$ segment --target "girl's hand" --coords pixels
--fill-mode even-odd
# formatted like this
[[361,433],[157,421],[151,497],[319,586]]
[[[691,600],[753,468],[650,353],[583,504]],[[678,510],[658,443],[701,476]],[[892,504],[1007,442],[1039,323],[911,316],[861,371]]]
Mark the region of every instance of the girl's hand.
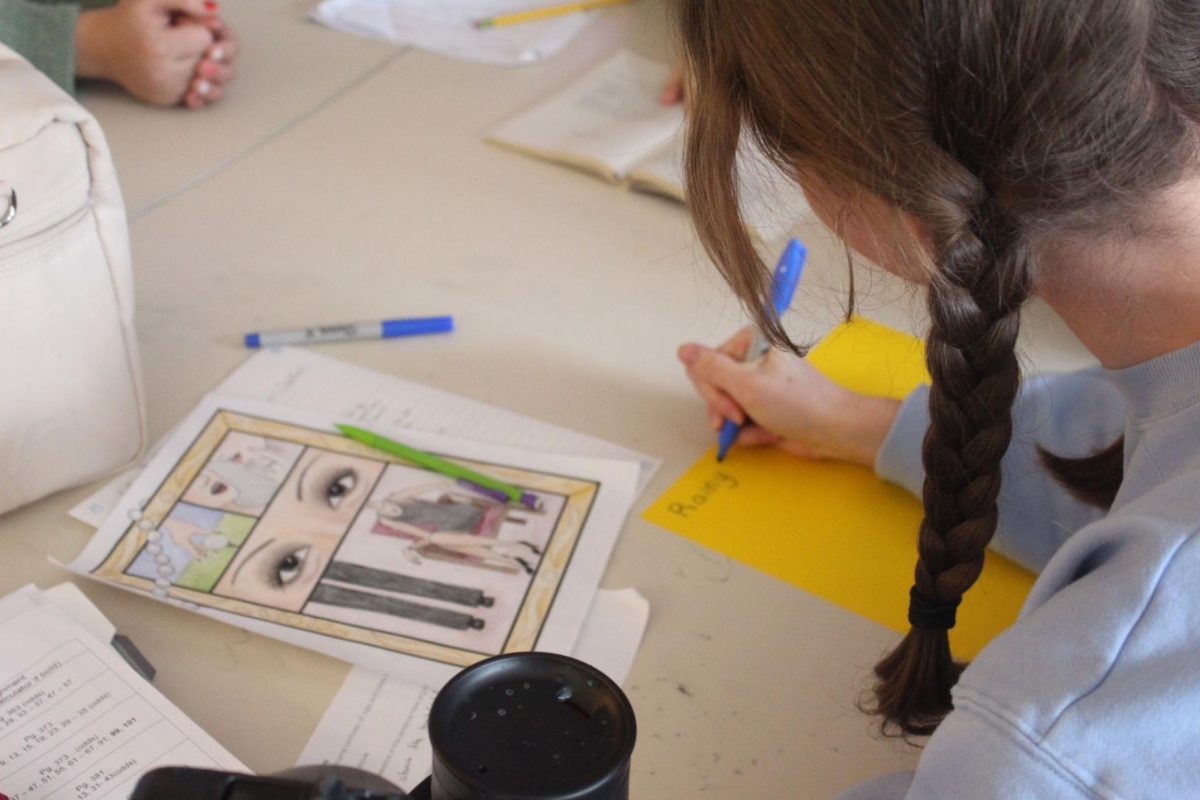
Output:
[[715,350],[694,343],[681,346],[677,354],[699,394],[706,401],[711,425],[717,431],[726,418],[744,425],[736,443],[747,446],[774,445],[805,459],[838,459],[871,467],[899,409],[899,400],[865,396],[838,386],[801,358],[775,349],[756,362],[745,363],[741,361],[753,338],[752,328],[745,328]]
[[80,77],[104,79],[116,83],[141,100],[158,105],[174,105],[183,101],[192,83],[201,60],[217,40],[208,23],[216,19],[217,4],[212,0],[120,0],[116,5],[86,11],[80,14],[76,32],[76,72]]

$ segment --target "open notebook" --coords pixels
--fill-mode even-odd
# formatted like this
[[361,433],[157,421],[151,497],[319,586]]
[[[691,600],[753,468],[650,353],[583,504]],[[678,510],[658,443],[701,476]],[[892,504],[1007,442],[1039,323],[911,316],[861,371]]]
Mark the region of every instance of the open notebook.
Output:
[[[501,125],[486,137],[488,141],[531,156],[577,168],[629,189],[654,193],[680,201],[684,199],[682,149],[685,118],[682,106],[663,107],[657,98],[671,71],[666,65],[621,50],[607,60],[538,105]],[[739,156],[740,192],[744,217],[752,229],[765,239],[783,235],[811,213],[801,190],[754,148],[744,145]]]

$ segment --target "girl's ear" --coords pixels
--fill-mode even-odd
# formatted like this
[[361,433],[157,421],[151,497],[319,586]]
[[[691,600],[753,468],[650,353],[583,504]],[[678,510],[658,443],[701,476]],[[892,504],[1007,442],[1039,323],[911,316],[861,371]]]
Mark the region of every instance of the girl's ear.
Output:
[[852,249],[861,256],[902,279],[922,285],[927,284],[934,270],[932,237],[927,227],[916,218],[890,204],[881,197],[861,189],[836,185],[811,168],[799,164],[795,171],[795,179],[803,189],[810,206],[818,218]]
[[921,285],[927,285],[936,270],[934,239],[929,227],[913,215],[902,211],[895,211],[896,224],[903,230],[903,241],[897,249],[897,257],[901,265],[897,272],[901,277]]

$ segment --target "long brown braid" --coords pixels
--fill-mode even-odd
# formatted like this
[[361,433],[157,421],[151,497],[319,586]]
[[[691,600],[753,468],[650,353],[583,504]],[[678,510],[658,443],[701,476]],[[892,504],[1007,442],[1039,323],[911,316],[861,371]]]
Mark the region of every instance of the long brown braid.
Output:
[[[765,316],[768,276],[739,215],[735,151],[743,137],[753,138],[786,171],[819,177],[823,185],[875,198],[917,223],[924,236],[906,244],[928,259],[930,426],[924,444],[925,479],[917,564],[909,602],[910,633],[878,664],[874,711],[903,734],[929,734],[952,707],[951,689],[963,667],[952,659],[947,636],[962,596],[978,578],[996,522],[1003,456],[1012,435],[1011,411],[1020,378],[1015,348],[1021,308],[1037,282],[1039,242],[1057,237],[1110,237],[1133,233],[1157,194],[1179,181],[1196,164],[1195,122],[1200,113],[1200,6],[1180,0],[803,0],[675,0],[691,83],[691,113],[685,169],[690,209],[701,241],[744,305],[778,345],[791,346],[784,331]],[[1099,491],[1090,498],[1107,503],[1119,481],[1120,443],[1091,461]],[[1048,463],[1067,483],[1088,464],[1048,456]]]

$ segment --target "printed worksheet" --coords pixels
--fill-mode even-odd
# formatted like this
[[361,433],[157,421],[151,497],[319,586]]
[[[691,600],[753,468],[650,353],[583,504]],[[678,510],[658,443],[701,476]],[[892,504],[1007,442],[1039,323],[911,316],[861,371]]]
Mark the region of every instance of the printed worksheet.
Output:
[[502,502],[471,484],[385,454],[340,435],[329,420],[243,400],[210,396],[176,431],[136,481],[71,568],[80,573],[253,630],[437,688],[461,668],[492,655],[538,649],[570,653],[634,497],[639,467],[635,462],[571,458],[376,427],[377,431],[518,487],[536,497],[536,508]]
[[12,800],[127,800],[141,774],[160,766],[189,766],[247,772],[242,764],[191,721],[121,659],[114,650],[30,587],[0,602],[0,726],[0,791]]

